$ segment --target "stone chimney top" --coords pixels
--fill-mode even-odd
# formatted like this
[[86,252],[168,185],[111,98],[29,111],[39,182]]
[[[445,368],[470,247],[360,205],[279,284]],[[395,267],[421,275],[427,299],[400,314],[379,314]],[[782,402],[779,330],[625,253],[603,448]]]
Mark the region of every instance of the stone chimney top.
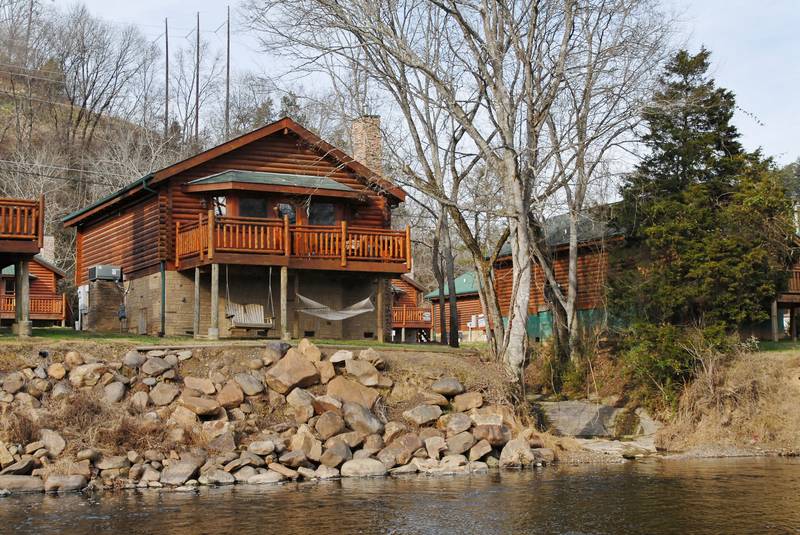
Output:
[[43,244],[41,249],[39,253],[39,256],[48,262],[55,263],[55,236],[43,236]]
[[377,174],[382,176],[382,142],[380,128],[380,116],[376,115],[364,115],[353,120],[352,130],[353,158],[366,166]]

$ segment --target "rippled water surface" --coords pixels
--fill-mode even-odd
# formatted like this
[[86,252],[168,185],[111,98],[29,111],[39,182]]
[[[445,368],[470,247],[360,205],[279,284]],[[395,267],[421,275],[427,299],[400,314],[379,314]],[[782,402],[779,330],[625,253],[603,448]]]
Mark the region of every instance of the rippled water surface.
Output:
[[398,479],[345,480],[315,484],[293,484],[275,487],[243,487],[203,490],[197,494],[132,491],[86,497],[79,495],[48,496],[38,495],[16,496],[0,499],[0,533],[61,534],[119,533],[160,534],[272,533],[321,535],[330,533],[455,534],[555,533],[574,534],[639,533],[645,534],[800,533],[800,461],[780,459],[740,459],[730,460],[657,461],[609,466],[556,467],[538,470],[440,478],[413,477]]

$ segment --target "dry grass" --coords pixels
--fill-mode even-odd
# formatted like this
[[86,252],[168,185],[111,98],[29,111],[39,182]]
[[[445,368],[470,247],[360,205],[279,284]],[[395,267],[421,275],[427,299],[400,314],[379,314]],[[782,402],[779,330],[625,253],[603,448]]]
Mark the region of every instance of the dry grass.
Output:
[[0,416],[0,440],[7,443],[18,444],[27,444],[38,439],[39,433],[41,426],[25,412],[10,410],[4,410],[2,416]]
[[797,400],[800,396],[800,351],[760,353],[739,353],[726,363],[710,361],[700,373],[696,381],[687,388],[682,396],[677,414],[670,425],[658,435],[659,445],[670,450],[686,450],[712,446],[745,448],[752,447],[775,451],[800,451],[800,413],[797,409]]

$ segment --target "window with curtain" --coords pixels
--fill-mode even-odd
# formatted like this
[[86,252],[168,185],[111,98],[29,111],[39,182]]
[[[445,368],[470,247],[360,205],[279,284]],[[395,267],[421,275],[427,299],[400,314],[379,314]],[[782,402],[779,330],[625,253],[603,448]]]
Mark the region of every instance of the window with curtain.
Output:
[[244,217],[259,217],[264,218],[268,216],[267,201],[264,197],[244,197],[239,199],[239,216]]
[[310,225],[325,225],[330,226],[336,224],[336,208],[334,204],[328,203],[320,203],[312,202],[309,208],[308,217]]

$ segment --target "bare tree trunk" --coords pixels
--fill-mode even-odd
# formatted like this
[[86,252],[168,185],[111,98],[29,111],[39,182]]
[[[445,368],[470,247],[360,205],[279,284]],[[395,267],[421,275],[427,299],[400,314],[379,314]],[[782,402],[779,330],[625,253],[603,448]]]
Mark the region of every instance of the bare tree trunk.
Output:
[[[441,254],[440,245],[442,232],[441,215],[440,215],[437,223],[432,246],[432,270],[438,286],[439,294],[438,306],[439,310],[440,336],[440,343],[444,345],[447,344],[448,333],[447,326],[447,318],[445,310],[445,277],[441,265]],[[452,293],[449,287],[446,292]]]
[[449,310],[449,318],[450,326],[448,336],[448,341],[450,346],[455,348],[459,347],[459,318],[457,300],[457,295],[455,289],[455,262],[448,224],[447,212],[443,208],[442,217],[441,233],[443,245],[442,252],[444,258],[446,281],[447,279]]

